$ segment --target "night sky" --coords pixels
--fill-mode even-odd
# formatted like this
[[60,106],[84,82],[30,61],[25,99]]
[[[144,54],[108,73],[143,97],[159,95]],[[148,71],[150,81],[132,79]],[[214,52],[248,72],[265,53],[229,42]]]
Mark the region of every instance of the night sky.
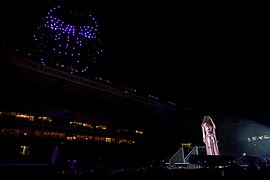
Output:
[[[156,2],[136,1],[109,1],[105,0],[85,1],[75,1],[76,3],[81,2],[84,6],[92,9],[102,28],[105,56],[95,67],[97,74],[112,81],[114,84],[125,85],[145,94],[151,94],[174,102],[179,105],[211,114],[220,113],[230,113],[245,117],[260,118],[268,117],[270,113],[269,94],[269,67],[267,62],[269,58],[268,48],[269,38],[269,30],[267,17],[262,5],[258,8],[252,4],[203,4],[160,1]],[[2,7],[1,15],[2,29],[1,41],[12,46],[22,48],[31,48],[32,35],[40,20],[53,5],[60,1],[32,1],[28,0],[24,1],[12,0]]]

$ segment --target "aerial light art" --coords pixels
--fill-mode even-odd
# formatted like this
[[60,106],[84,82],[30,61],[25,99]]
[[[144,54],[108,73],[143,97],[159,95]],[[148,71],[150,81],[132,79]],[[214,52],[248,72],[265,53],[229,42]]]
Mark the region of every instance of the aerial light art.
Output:
[[46,16],[42,18],[42,22],[40,26],[39,25],[36,32],[33,36],[35,42],[36,50],[39,59],[42,64],[48,66],[57,67],[71,73],[71,74],[78,73],[84,73],[90,70],[90,66],[97,61],[99,57],[103,55],[102,42],[100,38],[99,25],[97,21],[88,10],[77,9],[74,7],[68,7],[56,6],[48,11]]

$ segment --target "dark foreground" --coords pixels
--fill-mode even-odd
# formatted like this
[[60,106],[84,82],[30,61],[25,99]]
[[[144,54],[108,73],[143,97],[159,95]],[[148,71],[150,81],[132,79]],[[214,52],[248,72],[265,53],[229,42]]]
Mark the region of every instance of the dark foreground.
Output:
[[85,170],[80,170],[76,169],[70,170],[56,170],[49,167],[33,166],[3,166],[3,164],[0,168],[0,173],[5,177],[26,177],[49,178],[83,178],[108,177],[248,177],[252,176],[257,177],[266,177],[270,176],[270,167],[267,166],[258,168],[254,166],[241,167],[239,166],[230,167],[214,168],[210,168],[184,169],[169,169],[165,167],[145,167],[137,169],[112,169],[114,168],[107,169]]

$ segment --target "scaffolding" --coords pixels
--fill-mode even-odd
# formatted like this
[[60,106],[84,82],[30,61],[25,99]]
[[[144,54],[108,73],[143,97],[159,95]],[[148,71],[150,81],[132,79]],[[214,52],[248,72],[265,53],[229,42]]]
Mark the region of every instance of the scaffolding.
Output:
[[199,153],[199,149],[205,147],[196,146],[191,148],[191,151],[188,152],[186,156],[185,153],[185,149],[182,147],[170,158],[168,163],[166,163],[168,168],[171,169],[178,169],[182,168],[187,169],[191,169],[202,168],[198,165],[189,163],[189,160],[190,156],[194,155],[198,155]]

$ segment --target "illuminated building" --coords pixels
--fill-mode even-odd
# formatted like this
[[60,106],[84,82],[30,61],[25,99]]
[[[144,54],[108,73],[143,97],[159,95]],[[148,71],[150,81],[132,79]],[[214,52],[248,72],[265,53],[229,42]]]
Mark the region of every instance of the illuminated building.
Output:
[[[1,119],[0,128],[2,141],[13,147],[18,145],[13,143],[18,142],[20,146],[29,146],[31,156],[31,144],[34,142],[50,146],[63,143],[66,144],[82,143],[91,145],[95,144],[134,144],[133,149],[135,149],[142,145],[145,152],[149,158],[160,156],[163,158],[174,151],[178,147],[179,143],[191,141],[197,137],[192,135],[196,129],[194,126],[194,116],[185,111],[181,111],[177,106],[147,97],[145,97],[133,92],[127,92],[125,88],[122,89],[116,88],[110,85],[65,72],[53,67],[45,66],[41,64],[16,55],[9,54],[3,58],[3,62],[1,66],[2,77],[1,78],[2,89],[1,98]],[[200,131],[198,131],[198,137],[200,137]],[[145,156],[139,153],[141,158]]]

